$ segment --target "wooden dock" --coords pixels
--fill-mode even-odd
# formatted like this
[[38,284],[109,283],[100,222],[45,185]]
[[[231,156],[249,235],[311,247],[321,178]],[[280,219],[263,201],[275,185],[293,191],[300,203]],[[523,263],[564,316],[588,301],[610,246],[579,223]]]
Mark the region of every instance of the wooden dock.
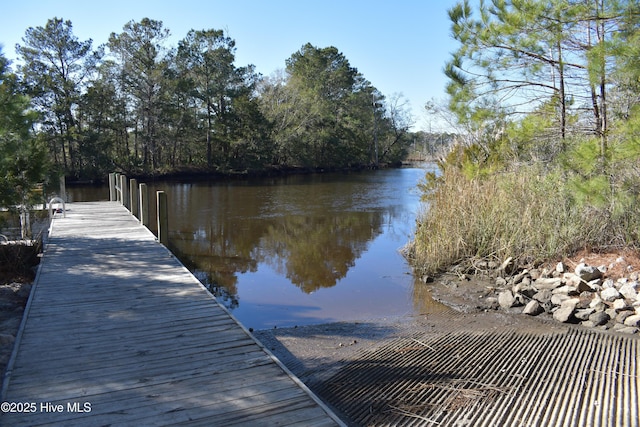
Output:
[[213,426],[249,425],[291,425],[320,426],[343,425],[340,420],[222,307],[184,266],[117,201],[67,204],[66,216],[56,215],[23,322],[3,385],[2,394],[3,407],[0,424],[7,426],[65,425],[118,426],[202,425]]

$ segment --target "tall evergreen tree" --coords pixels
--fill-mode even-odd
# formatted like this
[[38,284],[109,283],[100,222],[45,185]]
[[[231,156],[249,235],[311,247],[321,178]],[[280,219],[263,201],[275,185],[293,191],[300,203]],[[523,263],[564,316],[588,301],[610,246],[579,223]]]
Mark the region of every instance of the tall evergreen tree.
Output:
[[451,110],[458,112],[459,120],[474,123],[485,130],[493,124],[497,126],[490,141],[500,134],[506,114],[521,118],[526,115],[546,116],[548,129],[539,129],[548,134],[547,141],[561,141],[549,150],[550,157],[566,149],[565,138],[569,135],[597,135],[601,142],[601,158],[606,156],[609,121],[608,93],[612,83],[611,70],[616,58],[615,43],[625,18],[636,0],[621,2],[614,0],[555,0],[551,1],[529,0],[497,0],[479,3],[477,18],[468,0],[463,0],[449,10],[453,36],[461,44],[445,67],[445,73],[449,78],[448,90]]
[[[225,37],[223,31],[218,30],[196,31],[191,29],[184,40],[179,42],[177,56],[178,64],[181,70],[181,76],[187,80],[186,86],[189,90],[191,96],[196,102],[197,114],[203,118],[206,135],[206,161],[209,168],[213,167],[213,153],[214,123],[224,121],[229,103],[228,96],[229,84],[233,77],[235,69],[233,65],[235,48],[235,43],[230,37]],[[223,153],[226,147],[223,135],[219,135],[216,143],[219,152]]]
[[33,201],[31,191],[34,185],[44,180],[46,171],[46,151],[42,144],[32,136],[31,129],[35,116],[30,110],[29,99],[20,91],[17,76],[10,71],[8,62],[0,49],[0,206],[8,208],[19,207],[23,213],[28,209]]
[[171,52],[163,46],[170,34],[161,21],[144,18],[139,22],[131,21],[124,25],[122,34],[111,33],[108,44],[110,52],[116,59],[115,63],[119,68],[121,90],[124,98],[128,101],[127,109],[134,125],[134,157],[141,159],[143,169],[147,172],[153,172],[161,165],[164,146],[162,138],[164,89],[166,89],[166,78]]
[[41,114],[41,124],[46,135],[55,164],[69,174],[78,175],[82,162],[78,147],[81,136],[78,124],[77,109],[83,88],[91,76],[100,57],[100,52],[92,51],[92,40],[80,41],[73,35],[71,22],[54,17],[43,27],[32,27],[26,30],[22,45],[17,45],[16,50],[22,61],[23,65],[18,68],[36,110]]
[[343,166],[349,162],[345,144],[348,133],[345,128],[348,118],[353,118],[349,103],[355,93],[367,88],[357,70],[351,66],[345,56],[334,47],[318,48],[308,43],[286,61],[286,70],[289,75],[288,85],[292,88],[304,112],[303,123],[296,128],[303,130],[294,141],[297,147],[295,151],[301,164],[312,166]]

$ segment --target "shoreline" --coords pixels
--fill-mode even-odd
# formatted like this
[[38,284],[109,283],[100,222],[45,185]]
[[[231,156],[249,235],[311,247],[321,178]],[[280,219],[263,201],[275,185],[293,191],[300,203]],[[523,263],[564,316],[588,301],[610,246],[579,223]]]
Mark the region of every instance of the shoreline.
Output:
[[[282,166],[251,170],[221,172],[202,169],[178,170],[156,174],[152,173],[121,172],[128,177],[151,182],[158,181],[192,181],[221,180],[264,179],[287,176],[332,173],[354,173],[373,170],[418,167],[423,164],[432,163],[431,159],[423,161],[404,161],[392,164],[382,163],[378,165],[357,165],[350,167],[316,167]],[[81,186],[102,185],[108,182],[103,179],[73,179],[66,177],[66,185],[73,186]]]

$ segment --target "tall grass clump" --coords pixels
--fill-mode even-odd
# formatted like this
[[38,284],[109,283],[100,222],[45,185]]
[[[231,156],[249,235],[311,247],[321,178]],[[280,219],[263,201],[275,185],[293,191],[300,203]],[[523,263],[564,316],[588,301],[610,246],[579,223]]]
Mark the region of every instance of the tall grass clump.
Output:
[[548,166],[532,164],[489,174],[470,177],[463,169],[456,167],[444,167],[440,176],[431,175],[423,185],[424,197],[430,207],[418,219],[414,240],[407,246],[405,253],[415,269],[424,274],[437,274],[456,264],[471,268],[476,260],[482,259],[500,262],[511,256],[519,265],[533,264],[568,255],[585,248],[600,248],[610,245],[625,245],[637,240],[638,221],[640,210],[630,199],[621,209],[619,200],[615,212],[608,205],[596,206],[582,202],[576,187],[576,181],[562,168],[548,170]]

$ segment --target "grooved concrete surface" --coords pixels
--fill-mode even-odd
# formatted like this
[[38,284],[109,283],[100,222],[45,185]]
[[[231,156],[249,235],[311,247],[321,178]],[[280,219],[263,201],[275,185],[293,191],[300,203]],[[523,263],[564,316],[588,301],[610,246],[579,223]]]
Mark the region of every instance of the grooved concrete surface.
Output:
[[257,336],[302,380],[350,425],[359,426],[638,426],[640,375],[637,364],[640,359],[640,339],[636,336],[589,330],[581,327],[542,322],[520,316],[494,312],[469,314],[446,311],[413,319],[400,318],[357,323],[343,323],[257,332]]

